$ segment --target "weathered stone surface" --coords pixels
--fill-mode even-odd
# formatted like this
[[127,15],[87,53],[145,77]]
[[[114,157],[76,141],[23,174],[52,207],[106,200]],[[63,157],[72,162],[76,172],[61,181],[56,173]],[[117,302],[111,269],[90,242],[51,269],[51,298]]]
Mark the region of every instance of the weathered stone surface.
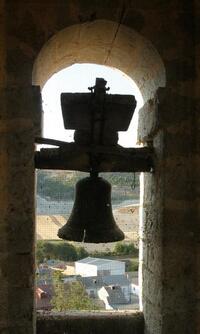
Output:
[[157,108],[158,110],[156,98],[147,101],[144,105],[139,111],[139,118],[138,131],[138,142],[143,143],[145,143],[149,141],[153,141],[153,139],[158,131],[159,131],[158,123]]
[[84,334],[93,333],[101,334],[102,332],[106,334],[111,331],[117,334],[124,333],[142,334],[144,330],[143,316],[140,312],[130,313],[108,313],[102,312],[97,314],[93,313],[88,313],[72,312],[62,315],[39,315],[37,318],[37,334],[50,333],[53,331],[54,334],[61,334],[64,332],[71,334],[76,334],[80,333],[80,332]]
[[[165,86],[165,71],[162,60],[149,41],[147,41],[135,31],[123,25],[118,26],[116,22],[100,20],[75,25],[62,30],[55,35],[42,49],[38,56],[34,65],[33,76],[33,83],[43,85],[54,72],[60,70],[65,67],[69,66],[75,62],[85,62],[98,63],[103,65],[115,67],[132,77],[140,89],[145,100],[152,98],[156,89],[160,86]],[[77,43],[79,46],[79,52],[77,52]],[[68,48],[64,47],[67,43]]]
[[158,95],[158,114],[159,124],[161,128],[173,125],[179,126],[181,121],[182,122],[186,121],[190,122],[192,118],[192,114],[195,110],[196,105],[195,100],[193,97],[189,97],[186,95],[182,95],[174,93],[171,89],[159,89],[157,93]]
[[5,88],[0,90],[1,100],[1,108],[0,115],[1,119],[0,130],[1,137],[0,146],[0,176],[1,180],[0,187],[0,228],[1,232],[0,239],[0,275],[1,281],[0,298],[4,303],[0,313],[0,332],[11,333],[15,326],[15,333],[31,333],[33,329],[34,293],[34,256],[33,252],[34,232],[34,144],[35,128],[39,134],[38,125],[35,127],[35,119],[39,124],[40,105],[40,97],[38,88],[24,87],[13,87],[9,89]]
[[167,62],[166,65],[167,73],[169,73],[169,77],[167,79],[171,81],[174,80],[184,81],[188,80],[195,79],[196,73],[195,69],[195,65],[193,61],[193,59],[189,60],[185,60],[175,59],[174,60]]
[[[34,131],[34,136],[40,136],[42,132],[42,120],[43,114],[42,107],[42,103],[40,91],[40,86],[35,86],[27,85],[27,86],[3,88],[0,89],[0,102],[1,114],[0,119],[5,123],[1,122],[0,127],[0,134],[8,129],[9,126],[11,126],[13,132],[25,131],[25,129],[29,131]],[[16,142],[13,140],[13,144]]]

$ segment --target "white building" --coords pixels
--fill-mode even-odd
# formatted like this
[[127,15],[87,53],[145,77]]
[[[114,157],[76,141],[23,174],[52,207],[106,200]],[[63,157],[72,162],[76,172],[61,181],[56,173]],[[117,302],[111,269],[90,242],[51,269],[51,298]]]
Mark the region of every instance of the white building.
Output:
[[104,302],[105,308],[107,310],[111,310],[118,309],[119,305],[126,304],[128,304],[128,302],[124,295],[121,287],[119,286],[104,286],[106,287],[102,287],[98,292],[98,295],[100,299]]
[[134,278],[136,279],[132,279],[131,288],[131,293],[132,293],[138,296],[139,298],[140,290],[139,289],[138,278]]
[[75,262],[75,274],[84,277],[98,276],[119,275],[124,275],[125,273],[125,262],[114,260],[103,259],[90,257],[88,257],[81,260]]
[[139,298],[140,292],[138,278],[138,272],[130,272],[132,273],[128,273],[127,276],[127,277],[131,283],[130,286],[130,290],[132,294],[138,296]]

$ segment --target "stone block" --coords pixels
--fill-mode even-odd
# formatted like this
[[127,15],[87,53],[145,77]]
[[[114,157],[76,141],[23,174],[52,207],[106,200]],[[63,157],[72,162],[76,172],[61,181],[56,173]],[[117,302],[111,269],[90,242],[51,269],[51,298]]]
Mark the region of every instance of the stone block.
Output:
[[9,46],[7,50],[6,61],[6,65],[7,81],[9,85],[14,85],[19,84],[17,85],[23,84],[21,83],[26,84],[27,82],[31,83],[32,74],[33,58],[34,60],[33,55],[29,55],[22,47],[19,47],[19,44],[15,46],[14,44]]
[[171,88],[161,88],[163,89],[158,89],[157,93],[158,101],[158,117],[159,127],[163,128],[163,129],[173,125],[179,126],[180,123],[187,120],[192,120],[194,111],[196,107],[196,100],[192,97],[190,97],[183,95],[178,94],[170,89]]
[[178,59],[174,59],[170,61],[166,62],[166,71],[168,75],[167,76],[167,81],[176,81],[174,82],[181,81],[194,80],[196,76],[195,65],[192,57],[187,59],[181,59],[183,60]]
[[144,302],[144,310],[145,328],[144,333],[147,334],[158,334],[162,333],[162,308],[160,307],[158,308],[153,306],[155,305],[151,303],[147,300],[149,299],[145,299]]
[[143,222],[144,220],[143,227],[143,238],[145,238],[146,242],[155,242],[157,239],[157,243],[160,240],[162,227],[162,212],[159,211],[159,208],[157,208],[153,206],[147,205],[149,206],[144,206],[143,213]]
[[42,116],[43,118],[42,104],[40,90],[40,86],[35,86],[27,85],[27,86],[4,88],[0,88],[0,104],[1,114],[0,116],[2,124],[0,128],[0,133],[2,132],[1,128],[3,128],[4,121],[8,131],[10,126],[13,132],[17,132],[21,129],[28,129],[30,132],[32,127],[35,136],[40,136],[42,131]]
[[[8,317],[10,321],[17,322],[21,320],[23,322],[30,321],[30,325],[32,321],[34,314],[34,287],[31,288],[33,289],[27,288],[23,288],[23,292],[21,288],[17,287],[9,287],[8,292],[8,301],[7,301],[9,309],[8,312]],[[13,302],[15,299],[16,303]]]
[[194,184],[193,183],[193,174],[191,162],[188,156],[183,157],[181,156],[172,157],[170,156],[166,159],[165,164],[164,191],[166,199],[172,199],[179,200],[192,201],[193,199]]
[[0,324],[0,333],[3,334],[23,334],[32,333],[32,324],[31,326],[30,322],[25,322],[25,320],[22,324],[22,322],[14,323],[11,322],[6,326]]
[[181,156],[185,156],[190,159],[191,159],[191,155],[193,151],[195,148],[195,136],[193,131],[192,130],[191,126],[191,122],[180,122],[179,126],[174,126],[164,132],[165,154],[166,158],[168,156],[172,157]]
[[6,333],[10,334],[21,333],[25,334],[29,333],[33,333],[32,331],[33,327],[32,323],[33,319],[33,289],[23,288],[23,293],[20,288],[7,286],[6,291],[4,286],[0,288],[0,297],[1,301],[0,312],[0,333]]
[[190,312],[182,312],[178,309],[173,310],[173,312],[167,313],[165,313],[163,309],[162,324],[162,333],[165,334],[175,334],[179,333],[184,334],[192,334],[197,333],[196,331],[195,314],[194,309],[189,311]]
[[50,333],[53,331],[54,334],[68,333],[69,334],[76,334],[80,333],[85,334],[92,333],[99,334],[103,333],[108,334],[111,332],[118,334],[122,332],[125,334],[131,333],[136,334],[144,334],[144,322],[143,315],[139,312],[130,313],[125,314],[120,312],[119,314],[113,313],[105,314],[105,312],[95,313],[85,313],[75,312],[73,313],[69,313],[52,316],[53,315],[42,315],[38,316],[37,323],[37,334]]
[[127,25],[132,28],[139,32],[139,31],[143,30],[142,29],[145,25],[145,16],[144,16],[142,11],[133,9],[130,9],[126,16],[124,20],[124,24]]
[[8,215],[4,223],[6,227],[6,239],[9,250],[11,252],[20,254],[32,252],[33,248],[33,244],[34,224],[34,219],[30,217],[23,218],[11,216],[11,217]]
[[157,160],[154,160],[155,163],[153,172],[151,173],[145,174],[144,179],[144,192],[143,201],[145,205],[148,205],[155,206],[162,201],[163,192],[164,186],[164,182],[163,178],[161,178],[162,166]]
[[144,265],[143,270],[143,276],[142,295],[143,304],[144,306],[145,300],[147,300],[154,305],[154,308],[159,310],[162,304],[162,280],[159,272],[159,268],[156,272],[154,269],[156,268],[153,268],[147,269]]
[[143,254],[143,259],[144,257],[143,263],[145,268],[151,272],[152,274],[160,276],[162,271],[162,264],[163,258],[161,240],[156,244],[154,241],[150,242],[147,241],[149,240],[144,239]]
[[176,237],[182,238],[183,241],[185,239],[191,242],[195,241],[196,221],[196,212],[194,203],[185,201],[177,201],[170,200],[166,201],[166,205],[163,211],[164,226],[163,227],[164,236],[178,238]]
[[8,289],[8,286],[26,288],[30,287],[32,289],[34,282],[34,272],[31,277],[30,273],[33,272],[34,264],[34,262],[32,254],[27,252],[19,254],[19,253],[14,254],[13,250],[11,248],[11,252],[5,253],[0,253],[0,279],[7,287]]
[[156,98],[155,98],[151,100],[148,100],[145,104],[139,111],[138,130],[138,141],[142,143],[145,143],[149,141],[152,141],[155,135],[158,131],[157,114],[157,107]]

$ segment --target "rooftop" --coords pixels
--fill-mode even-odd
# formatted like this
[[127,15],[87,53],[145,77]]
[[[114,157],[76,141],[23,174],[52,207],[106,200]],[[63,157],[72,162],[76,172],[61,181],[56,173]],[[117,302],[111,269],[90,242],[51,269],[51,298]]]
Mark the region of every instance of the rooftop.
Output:
[[122,291],[121,287],[117,286],[118,287],[113,286],[115,287],[109,286],[105,286],[107,287],[104,287],[108,294],[108,298],[107,299],[110,305],[122,304],[126,304],[128,303]]
[[101,276],[83,277],[79,276],[77,279],[81,281],[87,289],[88,288],[99,288],[103,286],[116,285],[125,286],[130,284],[131,283],[129,279],[124,275],[109,275],[105,276]]
[[104,259],[91,257],[87,257],[87,258],[82,259],[78,261],[75,262],[78,263],[82,263],[92,265],[100,265],[108,263],[110,264],[111,263],[115,263],[113,262],[120,264],[125,262],[121,261],[107,259]]
[[37,285],[35,293],[36,299],[36,309],[39,310],[52,310],[51,299],[53,295],[53,286],[49,284],[42,284],[38,286]]

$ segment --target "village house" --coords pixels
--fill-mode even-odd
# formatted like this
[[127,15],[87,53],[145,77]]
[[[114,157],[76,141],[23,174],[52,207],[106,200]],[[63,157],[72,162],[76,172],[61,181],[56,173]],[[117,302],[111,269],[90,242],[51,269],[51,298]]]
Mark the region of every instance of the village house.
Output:
[[81,281],[85,288],[89,296],[95,298],[99,297],[98,292],[101,288],[107,286],[111,286],[120,287],[124,296],[126,300],[126,302],[130,302],[131,296],[131,283],[129,279],[124,275],[110,275],[108,276],[102,276],[82,277],[77,277],[77,280]]
[[[76,274],[79,275],[76,279],[82,283],[86,290],[88,294],[91,298],[98,298],[104,302],[105,310],[118,309],[119,305],[128,304],[132,303],[132,296],[134,293],[135,297],[134,301],[138,306],[138,297],[139,291],[136,281],[131,281],[125,273],[125,263],[121,261],[94,258],[90,257],[75,262]],[[96,273],[96,276],[93,274]]]
[[97,276],[119,275],[121,275],[125,274],[125,263],[121,261],[105,259],[89,257],[88,257],[86,258],[85,258],[75,262],[75,273],[76,275],[80,275],[84,277]]
[[123,304],[128,304],[128,302],[124,295],[121,287],[119,286],[112,285],[110,286],[104,286],[98,291],[98,295],[100,299],[104,302],[106,311],[107,310],[111,310],[118,309],[118,305]]

